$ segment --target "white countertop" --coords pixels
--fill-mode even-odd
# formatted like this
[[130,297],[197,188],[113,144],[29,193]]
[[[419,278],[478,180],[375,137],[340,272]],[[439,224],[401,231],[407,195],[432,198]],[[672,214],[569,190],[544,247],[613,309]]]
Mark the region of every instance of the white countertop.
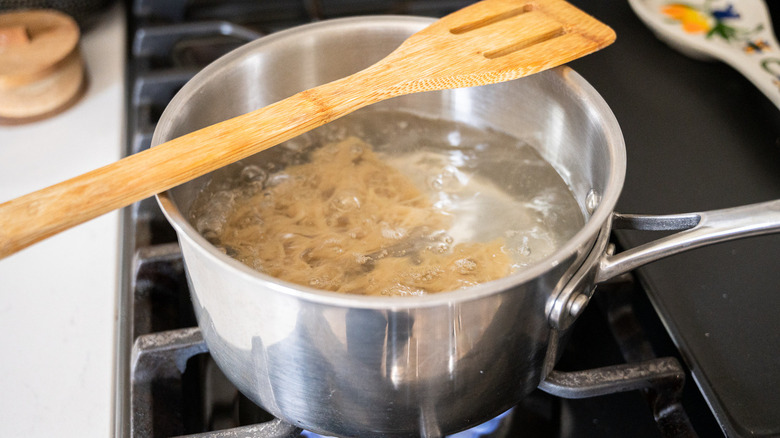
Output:
[[[118,271],[119,213],[113,212],[44,241],[0,261],[0,423],[0,437],[50,437],[55,436],[104,437],[112,434],[115,336]],[[54,118],[20,126],[0,126],[0,203],[120,159],[124,140],[124,50],[125,28],[121,4],[115,4],[82,38],[81,46],[89,75],[89,88],[84,98],[72,108]]]

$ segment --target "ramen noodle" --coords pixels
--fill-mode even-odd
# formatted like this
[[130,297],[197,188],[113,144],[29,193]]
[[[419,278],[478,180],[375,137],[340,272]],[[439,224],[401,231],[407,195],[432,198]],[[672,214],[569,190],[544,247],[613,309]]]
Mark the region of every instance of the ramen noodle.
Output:
[[286,167],[283,177],[253,195],[234,200],[216,239],[222,248],[229,248],[230,255],[256,269],[283,280],[320,289],[354,294],[415,295],[451,290],[488,281],[508,275],[511,265],[509,256],[504,252],[502,238],[486,243],[463,243],[452,245],[452,239],[445,233],[451,223],[451,216],[433,206],[431,201],[402,173],[381,160],[369,145],[354,137],[314,150],[309,163]]
[[583,216],[569,189],[554,168],[526,143],[501,133],[447,121],[426,119],[405,113],[383,112],[349,116],[349,121],[334,122],[214,174],[190,210],[191,221],[198,231],[219,249],[252,268],[285,281],[319,289],[354,294],[400,296],[428,294],[467,287],[504,277],[549,256],[581,227]]

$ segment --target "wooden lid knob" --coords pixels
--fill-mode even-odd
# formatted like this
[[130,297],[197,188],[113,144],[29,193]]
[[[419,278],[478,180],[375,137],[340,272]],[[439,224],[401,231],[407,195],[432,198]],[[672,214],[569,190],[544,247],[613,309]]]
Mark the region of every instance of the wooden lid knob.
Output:
[[7,47],[28,45],[31,41],[27,29],[21,25],[10,25],[12,26],[0,27],[0,47],[7,48]]
[[63,13],[52,10],[26,10],[0,14],[0,122],[19,122],[57,112],[70,104],[83,88],[84,82],[83,62],[81,58],[78,46],[80,35],[79,28],[75,20]]

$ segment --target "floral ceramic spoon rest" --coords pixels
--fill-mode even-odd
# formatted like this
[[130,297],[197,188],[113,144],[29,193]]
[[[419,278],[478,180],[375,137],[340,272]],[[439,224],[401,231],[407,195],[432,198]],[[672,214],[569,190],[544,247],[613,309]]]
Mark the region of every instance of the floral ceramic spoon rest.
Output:
[[780,47],[773,33],[771,21],[766,5],[760,0],[723,1],[711,0],[696,0],[683,3],[663,0],[629,0],[630,5],[639,17],[659,38],[686,55],[699,59],[706,60],[715,58],[729,64],[754,83],[776,106],[780,109]]

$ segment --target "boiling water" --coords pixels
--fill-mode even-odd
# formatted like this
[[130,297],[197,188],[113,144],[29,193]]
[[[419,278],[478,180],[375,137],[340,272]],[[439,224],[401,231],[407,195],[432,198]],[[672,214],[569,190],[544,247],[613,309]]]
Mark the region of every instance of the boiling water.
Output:
[[[306,165],[319,147],[356,137],[367,143],[382,160],[405,176],[427,199],[427,205],[436,215],[426,216],[427,226],[404,227],[376,219],[382,249],[362,246],[354,226],[342,226],[345,236],[319,240],[318,246],[331,246],[334,259],[357,260],[360,272],[369,274],[379,260],[394,257],[410,257],[410,266],[423,264],[421,252],[429,251],[445,255],[459,249],[458,244],[473,244],[470,250],[488,255],[481,258],[470,253],[450,260],[455,267],[454,277],[476,268],[484,269],[491,260],[502,263],[496,249],[507,256],[509,267],[501,276],[548,257],[584,225],[582,213],[569,188],[552,166],[532,147],[517,139],[495,131],[474,128],[453,122],[427,119],[400,112],[363,111],[327,125],[218,172],[193,204],[191,219],[198,231],[228,254],[259,270],[269,272],[260,259],[271,260],[276,256],[258,254],[258,245],[277,245],[265,240],[225,244],[225,235],[249,235],[228,227],[253,227],[267,219],[246,212],[248,202],[256,205],[284,201],[273,197],[298,197],[297,193],[283,193],[275,190],[293,178],[302,187],[317,187],[319,175],[288,172],[285,166]],[[326,208],[339,214],[367,209],[364,199],[348,190],[341,190],[327,201]],[[417,281],[413,286],[396,284],[377,293],[395,295],[413,295],[431,292]],[[338,290],[329,286],[330,277],[319,273],[293,281],[325,289]],[[414,275],[447,275],[436,265],[427,267]],[[443,287],[456,288],[473,284],[475,276]],[[304,248],[299,254],[310,259],[313,252],[322,253],[323,248]],[[228,218],[242,207],[242,220],[230,222]],[[289,245],[284,239],[295,232],[290,225],[289,233],[280,234],[281,246]],[[350,255],[343,256],[344,239],[351,241]],[[369,216],[353,216],[352,222],[369,223]],[[352,144],[354,155],[364,146]],[[318,200],[304,199],[307,205]],[[479,281],[494,279],[494,274]]]

